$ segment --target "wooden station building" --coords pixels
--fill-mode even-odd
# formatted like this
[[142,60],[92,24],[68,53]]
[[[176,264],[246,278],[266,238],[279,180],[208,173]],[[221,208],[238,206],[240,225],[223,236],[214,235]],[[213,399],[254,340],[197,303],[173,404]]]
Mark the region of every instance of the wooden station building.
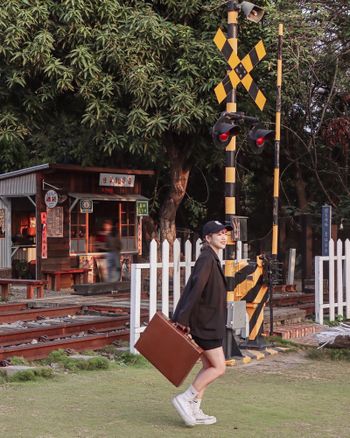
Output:
[[89,267],[89,281],[96,281],[96,261],[101,255],[96,238],[105,220],[111,220],[122,243],[121,259],[122,269],[127,270],[134,256],[142,252],[142,216],[148,214],[148,200],[141,193],[143,184],[150,184],[149,176],[154,174],[154,170],[139,170],[91,167],[63,164],[44,164],[11,172],[0,174],[0,277],[6,278],[28,275],[40,279],[44,270]]

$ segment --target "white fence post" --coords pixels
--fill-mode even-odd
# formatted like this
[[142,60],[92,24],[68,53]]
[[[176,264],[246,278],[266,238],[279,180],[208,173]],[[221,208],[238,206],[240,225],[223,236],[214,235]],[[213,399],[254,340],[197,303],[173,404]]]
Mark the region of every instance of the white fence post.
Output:
[[167,316],[169,316],[169,242],[166,240],[164,240],[162,246],[162,312]]
[[141,312],[141,271],[136,264],[131,264],[131,291],[130,304],[131,308],[130,321],[130,344],[129,348],[131,353],[136,353],[134,346],[139,336],[139,332],[141,324],[141,320],[140,316]]
[[191,274],[191,270],[192,252],[192,245],[190,241],[188,239],[185,243],[185,282],[186,284]]
[[315,314],[316,322],[323,325],[323,292],[324,294],[323,285],[323,258],[318,255],[315,259]]
[[350,241],[348,238],[345,242],[345,260],[344,264],[345,278],[345,293],[346,313],[346,319],[350,319]]
[[344,301],[343,292],[343,271],[342,267],[343,265],[342,260],[343,250],[343,246],[342,242],[339,238],[337,244],[337,258],[336,262],[337,270],[337,305],[338,303],[337,310],[337,315],[342,315],[343,317],[343,299]]
[[149,305],[150,319],[153,317],[157,310],[157,242],[153,238],[150,245],[150,265],[149,300]]
[[181,248],[180,241],[176,239],[173,246],[173,312],[180,298],[180,259]]
[[[329,256],[315,257],[315,306],[316,322],[323,323],[325,309],[329,309],[329,320],[333,322],[338,314],[349,320],[350,316],[350,242],[348,238],[344,243],[338,239],[335,252],[335,244],[333,240],[329,240]],[[324,272],[323,263],[329,261],[329,271],[328,302],[324,303]],[[335,310],[337,307],[337,314]]]
[[335,272],[334,259],[334,241],[330,239],[329,244],[329,317],[330,321],[334,321],[335,319]]

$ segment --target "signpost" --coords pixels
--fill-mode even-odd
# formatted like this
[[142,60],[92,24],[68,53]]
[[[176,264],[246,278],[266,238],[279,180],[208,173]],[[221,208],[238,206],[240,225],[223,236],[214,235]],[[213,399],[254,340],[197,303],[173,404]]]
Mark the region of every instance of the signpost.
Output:
[[136,203],[136,213],[138,217],[147,216],[149,215],[149,207],[148,200],[137,200]]
[[80,202],[80,213],[93,213],[93,200],[89,199],[81,199]]
[[329,256],[329,242],[331,238],[331,234],[332,212],[332,208],[330,205],[326,204],[322,206],[322,256]]

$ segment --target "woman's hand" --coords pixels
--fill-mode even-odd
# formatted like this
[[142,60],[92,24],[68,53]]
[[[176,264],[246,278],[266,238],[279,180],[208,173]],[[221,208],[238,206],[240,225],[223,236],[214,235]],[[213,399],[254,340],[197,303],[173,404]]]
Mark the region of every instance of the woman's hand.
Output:
[[187,334],[191,333],[190,332],[190,328],[187,326],[185,326],[177,322],[175,322],[175,326],[182,330],[183,331]]

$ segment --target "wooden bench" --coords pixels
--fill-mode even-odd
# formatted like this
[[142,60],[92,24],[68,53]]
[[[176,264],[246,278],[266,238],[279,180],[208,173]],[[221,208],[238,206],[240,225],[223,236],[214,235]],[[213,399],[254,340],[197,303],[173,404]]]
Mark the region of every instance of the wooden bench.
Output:
[[88,276],[89,268],[66,268],[64,269],[57,269],[59,270],[52,269],[42,270],[42,274],[43,274],[46,280],[49,280],[49,288],[58,292],[61,288],[61,277],[65,275],[72,275],[73,284],[80,283],[86,283],[88,280]]
[[27,289],[27,299],[33,299],[36,291],[37,295],[37,298],[44,298],[44,286],[46,286],[48,282],[45,280],[38,280],[22,279],[0,278],[1,294],[2,300],[8,300],[9,292],[9,285],[25,285]]

